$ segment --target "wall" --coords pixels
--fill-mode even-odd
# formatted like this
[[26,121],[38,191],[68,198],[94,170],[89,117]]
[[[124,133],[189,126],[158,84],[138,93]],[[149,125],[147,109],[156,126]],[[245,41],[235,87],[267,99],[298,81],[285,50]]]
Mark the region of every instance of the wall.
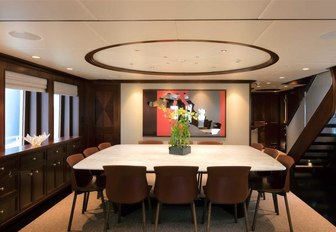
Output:
[[[129,144],[136,143],[143,138],[142,133],[142,109],[143,97],[142,99],[143,89],[226,89],[226,110],[227,114],[226,125],[227,127],[226,132],[227,136],[224,138],[216,138],[216,140],[222,140],[226,144],[242,144],[249,145],[250,123],[250,87],[248,83],[216,83],[212,84],[200,83],[173,83],[175,84],[157,83],[153,84],[147,83],[121,83],[121,144]],[[205,140],[210,138],[193,138],[192,141],[201,140]],[[163,140],[168,141],[168,138],[157,138]]]

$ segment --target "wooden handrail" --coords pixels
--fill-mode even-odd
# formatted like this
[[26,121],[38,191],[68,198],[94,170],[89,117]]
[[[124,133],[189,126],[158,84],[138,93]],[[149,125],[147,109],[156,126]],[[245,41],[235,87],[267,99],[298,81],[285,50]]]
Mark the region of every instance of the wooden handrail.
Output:
[[316,110],[298,138],[288,153],[288,155],[292,156],[296,162],[303,156],[305,152],[313,142],[333,116],[335,112],[336,98],[336,67],[332,67],[330,70],[332,78],[332,84],[330,88],[321,103]]

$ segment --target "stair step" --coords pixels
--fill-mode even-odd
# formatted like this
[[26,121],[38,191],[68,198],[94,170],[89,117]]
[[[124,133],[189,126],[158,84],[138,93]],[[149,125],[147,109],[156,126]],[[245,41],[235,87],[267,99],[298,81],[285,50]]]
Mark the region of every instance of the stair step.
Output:
[[322,133],[317,136],[319,137],[336,137],[336,134],[332,133]]
[[324,127],[330,128],[332,128],[336,127],[336,124],[330,123],[332,124],[328,124]]
[[320,141],[316,141],[311,144],[313,145],[329,145],[336,146],[336,141],[325,141],[327,142]]

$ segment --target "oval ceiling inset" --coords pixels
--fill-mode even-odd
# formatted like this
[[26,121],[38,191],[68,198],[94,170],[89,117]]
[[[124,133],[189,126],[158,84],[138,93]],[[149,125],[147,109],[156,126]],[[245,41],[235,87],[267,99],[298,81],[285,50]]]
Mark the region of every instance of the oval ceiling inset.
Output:
[[143,74],[156,75],[192,76],[201,75],[213,75],[243,72],[255,70],[267,67],[277,62],[279,58],[277,54],[269,50],[252,45],[234,42],[210,40],[154,40],[152,41],[146,41],[117,44],[96,49],[88,53],[85,57],[86,61],[96,66],[107,69],[116,71]]

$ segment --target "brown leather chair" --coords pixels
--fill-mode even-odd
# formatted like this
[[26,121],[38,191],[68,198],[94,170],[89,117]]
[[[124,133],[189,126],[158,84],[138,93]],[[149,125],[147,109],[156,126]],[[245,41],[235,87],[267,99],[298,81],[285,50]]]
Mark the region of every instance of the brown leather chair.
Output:
[[252,147],[258,150],[262,151],[264,149],[264,145],[260,143],[252,143],[251,146]]
[[142,140],[138,141],[138,144],[163,144],[163,141],[159,140]]
[[86,148],[83,152],[84,156],[87,157],[99,151],[98,147],[90,147]]
[[198,141],[197,144],[206,145],[223,145],[223,142],[219,141]]
[[244,208],[245,223],[246,231],[250,230],[249,229],[248,222],[248,218],[246,206],[245,201],[247,200],[250,191],[248,182],[248,178],[251,167],[245,166],[218,166],[214,167],[207,167],[208,177],[207,182],[205,186],[204,185],[205,200],[203,216],[203,220],[204,222],[205,211],[206,205],[209,200],[208,209],[208,218],[206,231],[210,231],[211,209],[212,203],[219,204],[233,204],[235,207],[235,220],[237,223],[237,204],[243,204]]
[[263,152],[269,155],[275,159],[277,159],[278,155],[279,155],[279,151],[277,149],[273,148],[266,147]]
[[98,149],[101,150],[102,150],[111,146],[112,146],[110,142],[102,142],[104,143],[100,143],[98,146]]
[[272,193],[274,202],[275,210],[277,214],[279,214],[277,198],[277,194],[278,195],[284,196],[285,203],[287,214],[290,230],[292,232],[293,230],[287,196],[287,192],[289,192],[290,188],[290,171],[294,164],[293,158],[287,155],[280,154],[277,159],[280,162],[286,167],[286,171],[275,171],[263,181],[258,183],[254,182],[250,183],[251,188],[258,191],[258,195],[257,200],[254,217],[252,225],[252,231],[254,231],[256,222],[256,218],[259,207],[260,199],[262,193]]
[[116,203],[118,206],[118,222],[120,222],[121,208],[121,204],[133,204],[137,203],[142,202],[142,209],[143,231],[146,231],[146,226],[145,205],[144,200],[148,197],[149,208],[151,208],[149,197],[151,186],[148,186],[146,176],[146,166],[138,166],[116,165],[109,165],[107,166],[103,166],[106,177],[106,195],[108,199],[107,209],[105,215],[104,231],[108,230],[109,224],[110,207],[111,203]]
[[103,196],[103,191],[104,187],[102,183],[98,183],[89,170],[79,170],[73,169],[73,166],[80,161],[84,159],[83,154],[79,153],[68,156],[66,160],[68,164],[71,168],[71,182],[72,188],[74,192],[74,196],[72,206],[67,230],[70,231],[73,218],[74,211],[76,203],[77,195],[84,193],[83,201],[82,212],[83,214],[86,210],[89,198],[89,192],[97,191],[99,196],[101,197],[103,207],[105,207]]
[[163,204],[190,204],[192,209],[192,214],[194,226],[194,231],[197,231],[197,223],[195,205],[194,201],[197,197],[198,193],[198,189],[197,178],[198,167],[192,166],[154,166],[156,177],[154,189],[154,194],[157,198],[158,201],[156,210],[155,223],[154,231],[157,231],[158,219],[159,221],[160,206]]

